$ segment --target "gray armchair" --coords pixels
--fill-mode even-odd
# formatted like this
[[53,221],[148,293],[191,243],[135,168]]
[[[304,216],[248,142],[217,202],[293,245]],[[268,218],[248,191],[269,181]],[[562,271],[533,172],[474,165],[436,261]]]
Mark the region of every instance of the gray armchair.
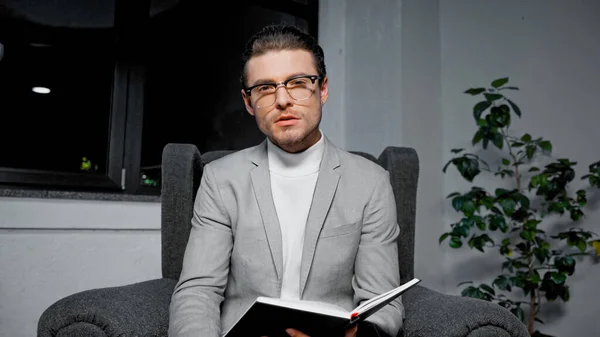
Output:
[[[202,155],[193,144],[168,144],[164,149],[162,161],[161,229],[162,233],[162,278],[124,286],[89,290],[74,294],[57,301],[42,314],[38,323],[38,337],[55,337],[78,336],[95,337],[120,336],[167,336],[168,320],[168,311],[171,295],[181,270],[183,256],[189,232],[194,199],[199,186],[203,165],[232,151],[209,152]],[[402,337],[426,337],[458,336],[479,337],[485,336],[510,337],[529,336],[523,324],[512,314],[504,308],[486,301],[442,294],[418,285],[403,295],[406,315]],[[417,153],[411,148],[387,147],[378,158],[366,153],[355,152],[378,163],[389,171],[397,204],[398,223],[401,227],[402,238],[399,244],[402,283],[414,277],[414,245],[416,196],[419,168]]]

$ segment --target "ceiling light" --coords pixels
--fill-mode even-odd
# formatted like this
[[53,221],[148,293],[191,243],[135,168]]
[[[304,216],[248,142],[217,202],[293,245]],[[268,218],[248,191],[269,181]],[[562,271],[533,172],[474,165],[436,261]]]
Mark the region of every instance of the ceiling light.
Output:
[[42,43],[31,42],[30,44],[29,42],[29,46],[34,47],[43,48],[47,47],[51,47],[51,45],[50,44]]
[[41,94],[48,94],[52,91],[49,88],[45,87],[33,87],[32,90],[33,92]]

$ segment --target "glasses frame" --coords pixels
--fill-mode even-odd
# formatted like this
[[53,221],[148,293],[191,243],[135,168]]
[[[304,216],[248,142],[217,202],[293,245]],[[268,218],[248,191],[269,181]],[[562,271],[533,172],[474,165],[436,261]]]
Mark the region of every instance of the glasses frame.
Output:
[[[281,85],[283,86],[290,97],[295,100],[300,101],[306,100],[312,97],[314,93],[314,89],[311,95],[304,99],[296,99],[290,94],[288,90],[287,85],[290,81],[301,78],[307,78],[311,80],[312,84],[319,80],[322,80],[323,77],[319,75],[298,75],[284,80],[286,81],[261,83],[244,89],[244,91],[250,98],[252,89],[260,86],[269,85],[275,86],[275,93]],[[276,101],[276,100],[269,105],[258,107],[260,108],[267,107],[273,105]]]

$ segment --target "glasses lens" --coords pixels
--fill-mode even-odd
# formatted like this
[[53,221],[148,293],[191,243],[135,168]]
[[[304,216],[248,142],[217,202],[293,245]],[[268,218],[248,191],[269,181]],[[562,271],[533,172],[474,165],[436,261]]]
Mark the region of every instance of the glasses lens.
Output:
[[267,84],[268,85],[263,85],[253,88],[250,95],[256,99],[256,104],[259,108],[262,107],[266,107],[272,105],[275,101],[275,93],[276,89],[275,85]]
[[315,84],[308,78],[297,78],[287,83],[287,90],[290,95],[293,98],[297,100],[305,100],[310,98],[315,89],[316,84]]
[[[288,81],[286,88],[289,95],[296,100],[305,100],[311,97],[315,90],[317,84],[308,78],[299,78]],[[258,108],[268,107],[274,104],[276,100],[276,96],[277,86],[274,84],[265,84],[252,89],[251,94],[256,100],[256,104]]]

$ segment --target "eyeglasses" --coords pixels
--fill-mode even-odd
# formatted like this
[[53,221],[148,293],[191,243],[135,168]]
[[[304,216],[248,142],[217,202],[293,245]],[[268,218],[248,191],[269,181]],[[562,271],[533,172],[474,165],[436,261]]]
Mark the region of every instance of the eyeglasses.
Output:
[[257,108],[263,108],[268,107],[274,104],[276,100],[276,92],[279,87],[283,85],[290,96],[295,100],[301,101],[309,99],[315,91],[317,86],[316,81],[321,79],[321,76],[315,75],[302,75],[298,76],[295,76],[284,81],[276,83],[263,83],[244,89],[248,96],[254,97]]

